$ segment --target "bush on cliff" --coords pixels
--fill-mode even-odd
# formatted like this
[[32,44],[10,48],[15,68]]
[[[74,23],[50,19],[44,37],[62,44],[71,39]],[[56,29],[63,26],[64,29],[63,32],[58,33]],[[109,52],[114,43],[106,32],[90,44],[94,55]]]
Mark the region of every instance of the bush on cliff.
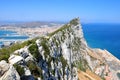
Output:
[[38,67],[36,63],[32,61],[28,61],[27,64],[27,65],[29,68],[32,74],[35,78],[40,77],[42,78],[42,71],[40,67]]
[[20,76],[24,75],[24,68],[17,64],[12,65],[15,67]]
[[47,57],[50,53],[49,48],[47,44],[47,40],[45,38],[41,38],[42,42],[41,40],[41,45],[43,48],[45,52],[44,53],[45,57]]
[[29,40],[22,43],[17,43],[12,45],[8,47],[3,47],[5,48],[0,49],[0,61],[3,60],[9,61],[8,60],[8,59],[10,56],[10,54],[14,52],[14,51],[29,45],[32,43],[36,43],[35,42],[37,38],[34,39],[30,40]]

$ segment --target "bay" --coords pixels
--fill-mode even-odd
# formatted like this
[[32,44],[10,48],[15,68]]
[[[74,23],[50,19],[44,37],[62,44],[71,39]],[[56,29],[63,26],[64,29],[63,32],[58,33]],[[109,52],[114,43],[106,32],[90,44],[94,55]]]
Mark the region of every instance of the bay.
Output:
[[28,39],[29,37],[25,35],[21,35],[14,31],[4,30],[0,30],[0,48],[4,43],[5,42],[12,42],[21,40],[22,41]]

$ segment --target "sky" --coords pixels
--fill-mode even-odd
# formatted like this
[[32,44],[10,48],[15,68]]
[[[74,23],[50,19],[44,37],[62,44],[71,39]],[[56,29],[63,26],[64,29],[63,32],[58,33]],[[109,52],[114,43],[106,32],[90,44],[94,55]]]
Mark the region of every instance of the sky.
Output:
[[81,21],[81,22],[88,23],[97,22],[97,23],[101,22],[108,23],[120,23],[120,0],[0,0],[0,21],[67,21],[73,19],[71,18],[79,17]]

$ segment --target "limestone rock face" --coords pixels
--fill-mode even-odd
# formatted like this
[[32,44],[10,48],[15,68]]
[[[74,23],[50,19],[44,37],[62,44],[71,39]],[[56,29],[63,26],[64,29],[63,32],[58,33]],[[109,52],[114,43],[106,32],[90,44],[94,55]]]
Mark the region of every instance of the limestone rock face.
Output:
[[[8,61],[10,62],[9,64],[4,61],[1,61],[0,64],[0,80],[4,79],[7,80],[20,80],[21,77],[21,80],[35,80],[33,79],[42,80],[88,80],[103,80],[101,79],[110,80],[120,80],[119,75],[120,77],[120,61],[111,54],[106,50],[97,49],[93,49],[88,46],[84,38],[84,37],[81,24],[80,23],[79,18],[76,18],[72,20],[67,24],[66,24],[62,27],[56,31],[45,36],[41,37],[35,41],[30,44],[31,45],[25,46],[25,47],[15,51],[13,54],[18,56],[23,58],[21,59],[23,60],[18,60],[12,58],[12,56],[8,59],[12,61],[12,62]],[[20,77],[14,68],[11,63],[13,63],[13,60],[18,61],[13,64],[18,65],[19,65],[20,70],[17,68],[16,68],[19,73],[21,73],[21,75]]]
[[[79,76],[77,75],[77,71],[80,70],[85,72],[88,70],[89,70],[93,73],[90,74],[86,73],[87,74],[83,76],[89,75],[93,74],[92,75],[97,76],[97,78],[99,80],[101,78],[107,79],[108,77],[112,80],[112,79],[119,80],[119,78],[117,75],[117,73],[119,70],[120,65],[117,65],[118,64],[120,64],[118,59],[117,61],[116,58],[111,55],[109,55],[109,53],[102,52],[96,49],[91,49],[87,44],[84,38],[83,34],[82,27],[79,22],[79,19],[78,18],[74,19],[69,23],[65,25],[61,28],[47,36],[48,38],[45,37],[41,39],[38,39],[36,42],[37,45],[42,59],[39,62],[40,65],[44,65],[45,66],[41,66],[45,74],[43,75],[47,77],[42,78],[45,80],[50,78],[57,79],[67,80],[71,79],[73,80],[77,80]],[[116,63],[117,66],[118,68],[115,70],[113,70],[113,66],[114,68],[116,67],[111,65],[109,60],[111,60],[112,58],[112,61],[110,62]],[[105,54],[110,57],[110,59],[104,56],[105,55]],[[96,77],[94,77],[92,76],[91,79],[96,79]],[[46,50],[45,44],[46,45],[49,50]],[[44,41],[45,45],[43,47],[43,43]],[[47,76],[49,75],[53,77],[51,77]],[[54,71],[54,75],[53,73],[52,71]],[[50,74],[48,72],[49,70]],[[102,55],[103,53],[104,55]]]
[[10,65],[5,62],[7,61],[1,61],[0,64],[0,76],[2,76],[7,70],[8,72],[9,66]]
[[1,61],[0,64],[0,80],[20,80],[20,77],[18,73],[13,66],[7,63],[5,62],[7,61]]

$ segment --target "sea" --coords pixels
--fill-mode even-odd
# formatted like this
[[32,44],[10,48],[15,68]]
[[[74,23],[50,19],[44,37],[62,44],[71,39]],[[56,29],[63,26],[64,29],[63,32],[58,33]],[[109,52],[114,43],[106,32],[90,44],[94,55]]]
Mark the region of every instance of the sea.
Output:
[[27,40],[29,37],[25,35],[21,35],[14,31],[6,30],[0,30],[0,47],[2,47],[5,43],[9,42],[14,43],[12,42],[20,41]]
[[120,24],[116,24],[102,23],[90,23],[88,24],[82,24],[83,32],[84,32],[84,36],[87,42],[89,47],[96,48],[106,49],[107,50],[111,53],[116,57],[119,59],[120,59]]

